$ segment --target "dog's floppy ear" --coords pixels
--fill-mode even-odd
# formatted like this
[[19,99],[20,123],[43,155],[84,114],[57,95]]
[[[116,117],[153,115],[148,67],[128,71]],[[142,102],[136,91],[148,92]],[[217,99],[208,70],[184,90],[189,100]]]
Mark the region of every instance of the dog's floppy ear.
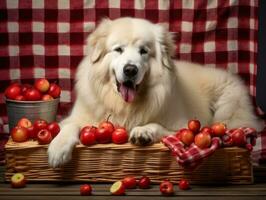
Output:
[[92,63],[95,63],[100,60],[100,59],[106,52],[106,48],[105,44],[106,38],[108,34],[109,26],[110,28],[111,20],[106,18],[102,20],[98,26],[89,36],[87,40],[87,52],[89,55]]
[[158,34],[157,37],[157,42],[156,49],[158,58],[160,59],[163,65],[164,66],[170,69],[171,69],[172,63],[172,59],[175,55],[176,46],[173,38],[173,34],[172,34],[162,25],[157,25]]

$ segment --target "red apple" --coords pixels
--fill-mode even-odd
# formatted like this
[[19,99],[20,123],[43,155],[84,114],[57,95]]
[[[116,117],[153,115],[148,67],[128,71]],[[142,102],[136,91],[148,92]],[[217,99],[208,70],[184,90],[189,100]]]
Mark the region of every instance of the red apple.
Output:
[[173,195],[174,191],[174,187],[172,183],[168,180],[164,180],[160,185],[160,192],[164,195],[168,196]]
[[184,130],[188,130],[185,128],[181,128],[183,129],[180,129],[177,131],[175,136],[180,140],[181,140],[180,135],[181,137],[181,132]]
[[48,80],[44,78],[42,78],[37,80],[36,80],[34,84],[34,87],[38,90],[43,93],[47,92],[49,90],[50,84]]
[[113,184],[110,189],[111,194],[116,195],[124,195],[125,193],[125,186],[124,186],[122,181],[118,181],[114,183]]
[[194,142],[194,134],[191,130],[187,129],[185,129],[180,132],[180,136],[179,136],[181,141],[186,145],[188,146]]
[[208,133],[212,136],[213,135],[213,131],[210,127],[206,126],[204,127],[200,130],[200,132],[204,132]]
[[58,123],[56,122],[51,122],[53,123],[49,123],[47,127],[47,128],[51,133],[53,138],[57,136],[57,135],[60,131],[60,127]]
[[33,87],[32,85],[28,84],[23,84],[21,87],[23,97],[24,96],[25,96],[27,90]]
[[98,130],[96,127],[92,126],[85,126],[80,132],[80,141],[82,144],[87,146],[95,144],[96,140],[96,135],[98,131]]
[[149,177],[145,176],[142,176],[139,181],[138,184],[139,188],[144,189],[146,189],[150,187],[150,185],[151,181],[150,181]]
[[26,186],[26,180],[25,176],[21,173],[15,173],[11,178],[11,187],[16,188],[22,188]]
[[52,84],[51,82],[50,87],[48,91],[48,94],[52,96],[54,98],[58,98],[59,97],[61,93],[61,89],[57,84],[53,83]]
[[37,132],[38,132],[42,129],[46,129],[48,125],[48,124],[45,120],[39,119],[35,121],[33,125],[36,131]]
[[14,100],[21,101],[25,101],[26,99],[23,95],[19,95],[15,97]]
[[233,144],[236,146],[240,147],[244,147],[247,143],[246,137],[244,132],[242,132],[244,131],[240,129],[236,129],[231,135],[232,136]]
[[28,134],[30,139],[34,139],[35,140],[37,136],[37,132],[35,128],[33,127],[35,126],[31,126],[27,128]]
[[201,133],[198,133],[195,137],[194,141],[195,145],[202,149],[208,148],[211,144],[211,138],[210,134],[209,134],[205,132],[204,133],[200,132]]
[[98,127],[100,129],[105,129],[109,132],[111,133],[114,132],[115,129],[113,124],[109,121],[103,121],[105,122],[101,122]]
[[214,123],[211,127],[211,128],[213,132],[214,133],[212,133],[214,137],[220,137],[224,135],[226,131],[226,125],[223,123],[217,122],[219,123]]
[[47,144],[49,144],[52,140],[53,139],[52,136],[51,132],[49,130],[45,129],[41,129],[37,134],[37,139],[38,143],[42,145]]
[[28,128],[32,126],[32,124],[30,120],[24,117],[22,118],[17,122],[17,126],[19,126],[23,127]]
[[185,179],[181,179],[179,182],[179,188],[182,190],[186,190],[190,188],[190,186],[189,182]]
[[26,100],[31,101],[36,101],[41,100],[41,94],[38,90],[34,88],[31,88],[26,91],[25,96]]
[[80,195],[84,196],[88,196],[91,195],[92,191],[92,189],[91,185],[87,184],[84,184],[80,186]]
[[112,140],[112,133],[110,133],[107,129],[101,128],[103,129],[98,129],[97,133],[96,134],[96,139],[98,143],[103,144],[110,143]]
[[41,100],[46,101],[50,101],[54,99],[51,95],[47,94],[43,95]]
[[116,144],[123,144],[127,142],[128,140],[128,136],[127,132],[125,128],[117,128],[112,134],[112,142]]
[[198,133],[200,129],[201,125],[199,120],[193,119],[195,120],[190,120],[188,123],[188,129],[195,133]]
[[122,181],[126,189],[129,189],[136,188],[137,182],[136,178],[133,176],[128,176],[126,177],[122,180]]
[[11,137],[13,141],[18,142],[24,142],[28,140],[29,138],[28,132],[27,129],[28,128],[17,126],[13,128],[12,127],[11,133]]
[[110,143],[112,140],[112,132],[107,128],[99,128],[97,132],[96,133],[96,139],[98,143],[103,144]]
[[21,95],[21,88],[19,84],[15,83],[13,84],[12,84],[6,88],[5,93],[6,98],[10,99],[14,99],[18,96]]

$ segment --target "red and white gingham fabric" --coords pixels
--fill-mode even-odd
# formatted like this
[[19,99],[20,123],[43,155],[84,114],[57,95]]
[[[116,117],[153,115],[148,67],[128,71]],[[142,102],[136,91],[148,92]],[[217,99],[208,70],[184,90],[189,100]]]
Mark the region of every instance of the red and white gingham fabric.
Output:
[[[210,147],[205,149],[201,149],[198,147],[193,143],[187,148],[185,146],[180,140],[179,138],[174,135],[171,135],[166,137],[162,138],[162,142],[171,150],[172,154],[176,159],[180,166],[185,167],[183,168],[193,169],[200,165],[202,161],[212,155],[216,150],[222,146],[223,146],[223,141],[218,137],[216,137],[212,138],[212,142]],[[252,144],[255,145],[255,141],[257,137],[257,131],[251,128],[246,128],[242,127],[244,128],[238,128],[243,131],[246,137],[247,141],[248,144]],[[226,133],[230,136],[233,134],[236,129],[232,130],[227,130]]]
[[[58,82],[62,88],[59,112],[59,116],[65,116],[69,112],[74,100],[73,88],[75,71],[85,52],[85,39],[103,17],[108,17],[112,19],[125,16],[144,18],[156,23],[164,23],[176,36],[176,58],[201,63],[208,66],[224,68],[240,75],[246,83],[255,105],[256,77],[257,67],[256,63],[258,22],[258,0],[207,0],[183,0],[177,1],[165,0],[49,0],[0,0],[0,107],[0,117],[5,125],[7,121],[6,111],[3,96],[4,89],[13,81],[18,81],[24,83],[32,83],[36,78],[45,77],[52,81]],[[266,149],[266,141],[260,140],[260,148]]]

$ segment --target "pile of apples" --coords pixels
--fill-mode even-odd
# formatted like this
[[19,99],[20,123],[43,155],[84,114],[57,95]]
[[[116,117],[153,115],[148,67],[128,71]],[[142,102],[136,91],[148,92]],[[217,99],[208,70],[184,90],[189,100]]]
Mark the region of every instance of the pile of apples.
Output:
[[52,140],[60,131],[60,127],[57,122],[53,122],[49,123],[42,119],[38,119],[33,122],[33,123],[28,119],[24,117],[19,120],[14,128],[12,128],[11,133],[11,137],[14,142],[25,142],[29,140],[30,139],[37,140],[39,144],[49,144]]
[[97,143],[100,144],[105,144],[113,142],[113,143],[118,144],[123,144],[127,142],[128,140],[128,134],[126,129],[122,127],[116,127],[107,119],[108,120],[101,123],[100,123],[98,127],[88,125],[84,127],[80,130],[80,142],[84,145],[89,146]]
[[37,79],[34,84],[35,85],[25,84],[13,83],[6,88],[5,93],[5,98],[20,101],[38,101],[42,100],[43,101],[47,101],[52,100],[59,97],[61,93],[61,88],[55,83],[50,83],[47,79],[43,78],[39,79]]
[[231,135],[226,134],[226,125],[223,123],[219,122],[215,123],[210,127],[206,126],[202,128],[201,129],[201,124],[199,120],[194,119],[188,121],[188,128],[184,128],[177,131],[176,136],[177,138],[181,140],[186,147],[188,147],[193,143],[201,149],[209,148],[211,146],[212,138],[213,137],[220,137],[223,143],[223,145],[228,147],[230,146],[234,146],[252,148],[252,144],[247,144],[245,133],[240,129],[235,129]]

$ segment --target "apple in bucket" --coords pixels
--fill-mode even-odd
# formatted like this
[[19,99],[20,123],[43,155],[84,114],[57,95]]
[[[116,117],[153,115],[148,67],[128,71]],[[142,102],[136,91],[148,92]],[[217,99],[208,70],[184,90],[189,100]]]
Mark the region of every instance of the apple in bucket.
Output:
[[21,91],[22,93],[20,85],[16,83],[14,83],[12,84],[6,88],[5,93],[5,97],[9,99],[14,99],[18,96],[21,95]]
[[34,84],[34,87],[41,92],[44,93],[48,91],[50,87],[50,84],[48,80],[44,78],[42,78],[37,80],[36,80]]
[[[60,86],[55,83],[50,83],[46,78],[42,78],[36,80],[34,84],[22,83],[12,83],[6,88],[5,93],[5,97],[6,104],[9,123],[9,129],[11,133],[12,128],[16,126],[17,122],[24,117],[29,118],[32,122],[36,119],[40,118],[50,122],[54,121],[56,116],[59,99],[61,92]],[[30,135],[33,137],[37,135],[33,133],[35,131],[30,131]],[[49,90],[50,92],[52,95],[49,94]]]
[[49,101],[54,99],[55,98],[59,98],[61,93],[61,87],[55,83],[50,83],[47,79],[43,78],[40,78],[35,81],[33,85],[28,84],[12,83],[7,87],[4,94],[7,99],[15,100],[20,101]]

